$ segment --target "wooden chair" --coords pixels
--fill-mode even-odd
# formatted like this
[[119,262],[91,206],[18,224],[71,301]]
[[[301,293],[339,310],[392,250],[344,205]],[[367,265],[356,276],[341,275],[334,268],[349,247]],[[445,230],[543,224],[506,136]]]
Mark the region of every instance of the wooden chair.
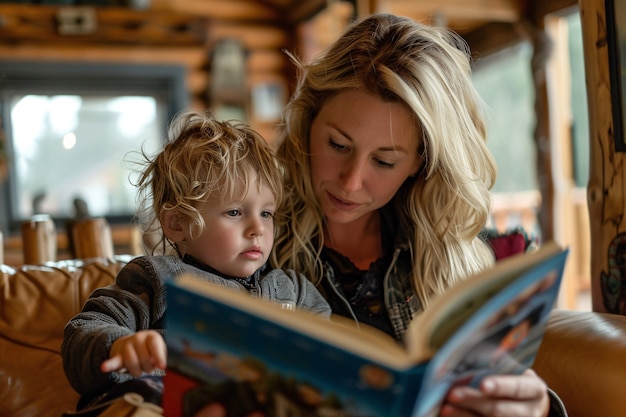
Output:
[[54,223],[49,215],[38,214],[31,217],[29,221],[22,223],[21,230],[22,240],[23,264],[38,265],[57,260],[57,236]]
[[68,247],[71,257],[77,259],[99,258],[114,259],[114,247],[110,225],[105,218],[90,218],[73,219],[66,223],[66,228],[68,240]]

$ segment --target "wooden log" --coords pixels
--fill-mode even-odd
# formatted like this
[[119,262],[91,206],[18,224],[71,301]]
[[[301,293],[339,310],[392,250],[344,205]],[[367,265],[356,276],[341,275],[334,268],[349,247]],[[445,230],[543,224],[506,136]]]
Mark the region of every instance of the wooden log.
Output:
[[136,64],[181,65],[186,68],[185,85],[191,95],[206,95],[208,80],[206,69],[207,55],[203,48],[133,48],[117,46],[102,46],[86,48],[82,47],[62,45],[0,45],[0,59],[32,61],[38,61],[86,63],[116,63],[128,65]]
[[240,40],[247,49],[280,49],[288,45],[288,37],[286,31],[274,26],[239,24],[216,22],[211,26],[211,41],[215,42],[225,38],[231,38]]
[[609,68],[609,43],[605,2],[592,0],[579,0],[581,14],[589,115],[590,143],[590,167],[587,197],[590,220],[591,252],[591,279],[592,307],[594,311],[626,314],[626,212],[626,153],[617,151],[615,144],[615,124],[613,119],[612,96],[619,94],[618,87],[611,84]]
[[247,63],[247,69],[249,74],[260,73],[283,73],[286,69],[289,62],[286,54],[279,50],[252,50],[248,56]]
[[391,13],[416,17],[422,16],[427,18],[436,14],[440,14],[450,21],[454,21],[457,19],[467,20],[515,22],[520,20],[522,13],[523,2],[512,0],[450,0],[446,1],[432,0],[423,0],[419,1],[409,0],[397,0],[386,5]]
[[188,91],[193,95],[199,95],[206,94],[208,90],[209,83],[209,79],[206,72],[198,70],[188,71],[186,78],[186,86]]
[[168,45],[203,45],[207,42],[208,19],[187,14],[169,12],[139,11],[127,8],[76,6],[20,5],[0,4],[0,15],[3,20],[0,30],[0,40],[25,41],[25,40],[45,42],[58,41],[73,43],[106,43]]
[[554,223],[555,207],[555,185],[552,175],[553,169],[550,144],[551,121],[548,94],[548,88],[546,76],[546,60],[549,56],[550,44],[543,27],[538,27],[529,22],[523,27],[533,46],[533,56],[531,62],[532,73],[535,90],[535,104],[536,123],[533,135],[537,152],[537,175],[542,204],[538,214],[538,218],[542,234],[543,240],[553,240],[555,227]]
[[277,21],[279,17],[277,9],[268,6],[268,2],[253,0],[230,0],[226,1],[220,0],[152,0],[151,9],[183,12],[207,17],[221,21],[229,20],[246,21]]
[[114,46],[100,45],[86,46],[59,44],[52,43],[48,44],[0,44],[0,59],[25,60],[59,61],[128,63],[165,64],[174,64],[183,65],[189,68],[199,68],[206,64],[207,57],[204,48],[196,47],[161,47],[157,48],[147,47]]

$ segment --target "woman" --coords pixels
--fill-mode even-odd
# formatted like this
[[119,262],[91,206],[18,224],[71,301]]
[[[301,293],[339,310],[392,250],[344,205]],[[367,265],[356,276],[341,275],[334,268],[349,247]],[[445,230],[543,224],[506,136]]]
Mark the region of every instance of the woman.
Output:
[[[494,264],[494,255],[480,235],[489,216],[491,188],[495,180],[496,166],[485,144],[486,128],[482,113],[482,103],[471,82],[469,53],[466,44],[457,36],[445,30],[421,25],[409,19],[390,15],[375,15],[355,24],[320,57],[307,66],[294,58],[301,71],[299,85],[285,112],[285,128],[279,143],[279,154],[286,163],[286,188],[291,190],[277,219],[278,236],[272,260],[276,267],[293,268],[314,279],[336,313],[376,326],[401,340],[410,320],[428,307],[429,301],[455,282]],[[520,376],[494,376],[485,379],[479,390],[463,387],[452,389],[441,412],[442,416],[506,415],[519,416],[566,415],[557,396],[550,396],[544,382],[530,370]]]

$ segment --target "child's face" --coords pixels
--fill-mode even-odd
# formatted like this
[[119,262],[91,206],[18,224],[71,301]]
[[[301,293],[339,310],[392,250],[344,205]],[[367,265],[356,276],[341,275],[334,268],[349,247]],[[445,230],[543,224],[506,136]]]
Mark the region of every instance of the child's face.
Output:
[[243,184],[238,187],[233,199],[226,199],[214,202],[204,202],[198,208],[205,222],[204,232],[193,241],[187,236],[186,253],[192,256],[222,273],[230,276],[243,277],[251,275],[266,262],[270,254],[274,240],[274,215],[276,208],[274,195],[268,187],[263,184],[259,189],[254,181],[243,200],[244,190]]

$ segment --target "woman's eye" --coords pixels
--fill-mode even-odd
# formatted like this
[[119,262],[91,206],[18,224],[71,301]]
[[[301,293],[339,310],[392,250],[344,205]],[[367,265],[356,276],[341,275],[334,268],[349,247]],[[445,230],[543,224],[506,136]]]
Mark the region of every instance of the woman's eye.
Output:
[[382,160],[379,159],[375,159],[376,164],[381,168],[390,169],[395,167],[395,164],[393,163],[386,162]]
[[329,146],[334,149],[343,152],[348,151],[348,149],[346,146],[338,144],[331,139],[329,139]]
[[274,216],[273,212],[269,211],[265,211],[261,212],[261,217],[269,219],[273,218]]
[[227,215],[231,217],[235,217],[239,215],[240,215],[240,210],[237,209],[227,210],[226,215]]

